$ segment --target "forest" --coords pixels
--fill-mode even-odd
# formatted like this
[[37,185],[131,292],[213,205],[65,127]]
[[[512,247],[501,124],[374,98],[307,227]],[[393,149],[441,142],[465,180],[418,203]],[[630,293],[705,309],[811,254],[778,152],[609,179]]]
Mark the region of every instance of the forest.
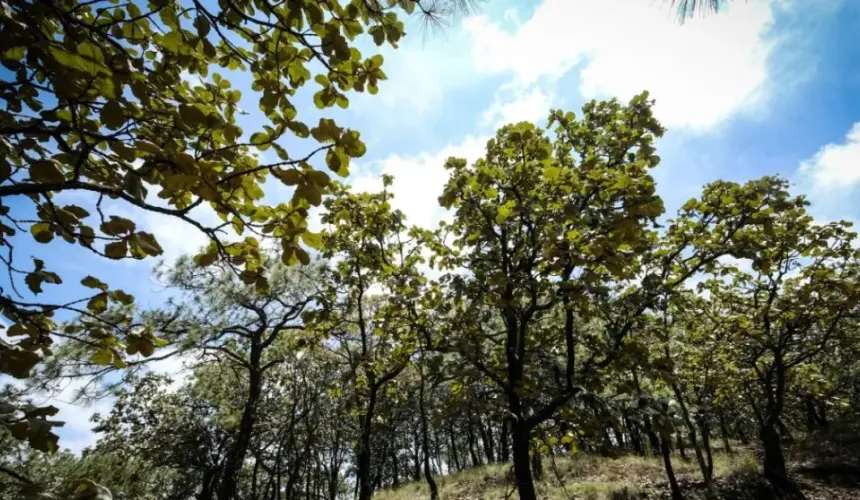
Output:
[[[652,173],[661,161],[655,144],[665,132],[648,91],[629,99],[591,100],[576,110],[550,110],[545,121],[505,124],[488,140],[477,162],[451,156],[444,163],[447,181],[437,200],[448,216],[433,228],[414,225],[392,204],[392,177],[384,174],[380,190],[365,192],[350,187],[350,166],[368,150],[358,131],[337,124],[332,116],[356,93],[375,94],[385,75],[377,46],[398,46],[407,16],[419,15],[432,25],[472,7],[471,2],[412,0],[147,0],[7,0],[0,10],[0,253],[5,268],[0,283],[0,499],[150,500],[492,498],[821,498],[856,498],[860,493],[860,243],[850,221],[822,221],[812,216],[808,199],[781,176],[708,183],[677,211],[667,212]],[[81,402],[113,398],[111,409],[92,417],[98,441],[78,454],[63,448],[64,415],[50,396],[66,384],[77,383]],[[564,467],[609,467],[622,459],[657,471],[640,490],[622,489],[624,472],[598,493],[569,492]],[[163,247],[143,222],[152,213],[206,236],[207,245],[175,260],[161,259]],[[163,291],[161,303],[143,302],[113,283],[112,269],[122,260],[146,260]],[[241,94],[221,72],[247,74],[266,123],[243,131]],[[451,492],[451,481],[472,473],[501,492]],[[79,275],[64,264],[83,254],[103,262]],[[695,9],[718,10],[719,2],[678,2],[679,17]],[[165,361],[182,367],[169,375],[152,368]],[[273,183],[290,193],[271,202]],[[314,113],[296,109],[301,100],[315,104]]]

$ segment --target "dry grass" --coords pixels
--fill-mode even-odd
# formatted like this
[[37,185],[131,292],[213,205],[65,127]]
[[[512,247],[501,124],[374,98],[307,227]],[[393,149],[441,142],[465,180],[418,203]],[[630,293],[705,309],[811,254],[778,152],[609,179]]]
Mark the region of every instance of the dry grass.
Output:
[[[630,455],[612,458],[578,454],[571,457],[556,457],[555,470],[549,457],[544,460],[545,478],[536,483],[539,498],[550,500],[586,499],[593,500],[603,499],[620,500],[627,498],[636,498],[642,490],[665,489],[666,479],[661,459],[657,457],[642,457]],[[437,477],[441,500],[496,500],[516,497],[513,487],[511,465],[494,464],[486,467],[469,469],[450,476]],[[714,477],[724,477],[751,473],[757,471],[759,466],[754,456],[747,451],[730,455],[718,453],[714,457]],[[428,489],[424,481],[404,485],[397,489],[380,491],[375,498],[382,500],[413,500],[429,498]],[[673,463],[678,480],[693,482],[701,478],[695,460],[685,460],[675,457]]]

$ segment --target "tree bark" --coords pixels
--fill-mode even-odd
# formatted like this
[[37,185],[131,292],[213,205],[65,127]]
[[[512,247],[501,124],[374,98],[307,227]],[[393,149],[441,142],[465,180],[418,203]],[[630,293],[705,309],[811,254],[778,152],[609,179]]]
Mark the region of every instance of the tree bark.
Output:
[[653,430],[652,423],[650,417],[646,415],[644,421],[645,428],[646,432],[649,442],[652,453],[660,453],[660,443],[659,439],[657,435]]
[[517,420],[512,423],[513,459],[517,490],[519,495],[520,500],[536,500],[536,494],[533,482],[531,468],[529,453],[530,437],[530,429],[526,428],[522,421]]
[[448,431],[450,440],[450,449],[453,462],[456,469],[458,471],[462,470],[461,464],[459,458],[456,445],[455,436],[453,429],[453,424],[448,427]]
[[705,464],[707,468],[707,474],[709,478],[713,478],[713,459],[710,441],[710,429],[707,417],[700,415],[697,418],[702,437],[702,446],[704,450],[706,462]]
[[682,416],[688,431],[690,440],[692,446],[706,486],[710,490],[711,476],[711,472],[708,467],[698,442],[696,428],[684,400],[683,394],[677,384],[671,384],[681,410]]
[[377,386],[371,381],[366,410],[361,423],[361,430],[358,443],[357,464],[357,483],[359,495],[359,500],[370,500],[373,494],[373,487],[371,473],[371,438],[373,417],[375,412],[377,393]]
[[431,471],[430,464],[430,449],[429,428],[425,404],[425,382],[423,372],[423,368],[419,366],[420,381],[419,392],[419,409],[420,415],[423,446],[423,468],[424,476],[430,490],[431,500],[439,500],[438,488]]
[[472,460],[472,467],[479,467],[483,465],[481,461],[480,457],[476,449],[476,440],[473,427],[473,422],[470,415],[467,419],[467,436],[469,452]]
[[732,454],[732,449],[730,445],[728,430],[726,425],[724,411],[720,410],[718,414],[721,435],[724,447],[724,452],[727,454]]
[[502,422],[500,430],[500,461],[507,463],[510,459],[510,452],[509,448],[510,428],[509,421],[506,417]]
[[660,441],[659,449],[662,456],[666,473],[670,488],[672,500],[681,500],[684,499],[676,479],[671,461],[670,447],[669,440],[670,439],[668,435],[664,435],[659,441]]
[[220,483],[217,490],[217,496],[219,500],[234,500],[238,485],[237,476],[242,467],[250,441],[256,417],[257,407],[261,393],[262,375],[259,369],[260,350],[256,346],[252,346],[249,379],[249,391],[241,419],[239,428],[234,441],[228,453]]

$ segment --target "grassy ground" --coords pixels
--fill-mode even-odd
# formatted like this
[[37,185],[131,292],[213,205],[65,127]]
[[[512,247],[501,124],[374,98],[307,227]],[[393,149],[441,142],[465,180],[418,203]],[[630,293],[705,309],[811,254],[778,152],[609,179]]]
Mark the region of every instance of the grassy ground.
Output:
[[[578,454],[571,457],[556,457],[555,468],[549,457],[544,459],[544,479],[536,483],[539,498],[549,500],[587,499],[591,500],[658,499],[669,498],[666,478],[661,459],[657,457],[643,457],[627,455],[613,458]],[[494,464],[489,466],[469,469],[456,474],[437,478],[441,500],[493,500],[517,497],[513,489],[511,464]],[[730,455],[718,452],[714,456],[715,485],[718,498],[747,499],[761,499],[774,498],[766,483],[759,474],[760,461],[754,450],[740,450]],[[809,455],[798,452],[790,456],[793,474],[809,499],[860,499],[860,476],[856,475],[858,469],[842,460],[836,468],[816,469]],[[673,462],[676,475],[687,499],[705,498],[698,467],[694,459],[685,460],[675,456]],[[425,481],[406,484],[395,490],[380,491],[375,497],[380,500],[414,500],[430,498]]]
[[[549,458],[544,460],[545,478],[537,483],[538,497],[549,500],[566,500],[571,498],[604,499],[636,498],[649,489],[665,486],[666,481],[662,462],[658,457],[646,458],[631,455],[611,458],[579,454],[572,457],[556,457],[555,468]],[[441,498],[447,500],[493,500],[505,498],[513,487],[511,466],[507,464],[494,464],[489,466],[469,469],[456,474],[437,478]],[[755,473],[758,465],[752,454],[745,452],[732,455],[714,455],[714,470],[716,477],[742,473]],[[382,500],[406,500],[429,498],[429,491],[424,481],[404,485],[395,490],[381,491],[375,498]],[[699,468],[694,461],[676,459],[674,465],[678,482],[693,482],[697,476]],[[509,498],[516,498],[516,494],[512,493]]]

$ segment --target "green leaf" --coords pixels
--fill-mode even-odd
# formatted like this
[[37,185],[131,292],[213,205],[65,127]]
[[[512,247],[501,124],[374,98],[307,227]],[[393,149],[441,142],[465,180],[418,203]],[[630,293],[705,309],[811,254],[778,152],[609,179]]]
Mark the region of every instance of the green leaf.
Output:
[[98,365],[105,366],[111,364],[113,358],[113,354],[111,350],[106,348],[101,348],[94,353],[91,357],[92,362]]
[[322,237],[319,233],[305,232],[301,234],[301,239],[307,246],[316,250],[320,250],[323,244]]
[[108,288],[107,284],[103,283],[103,282],[92,276],[88,276],[81,280],[81,284],[87,288],[98,289],[105,292]]
[[56,163],[52,161],[39,161],[31,165],[29,172],[30,179],[36,182],[49,183],[61,183],[66,180],[64,175],[58,167]]
[[193,260],[196,264],[201,267],[206,267],[216,262],[218,258],[217,254],[213,252],[205,252],[194,256]]
[[100,314],[106,311],[107,307],[108,296],[107,293],[101,293],[96,295],[89,300],[86,308],[96,314]]
[[110,298],[124,305],[129,305],[133,304],[135,300],[133,296],[121,290],[114,290],[109,293]]
[[40,243],[44,244],[48,243],[54,239],[54,234],[49,224],[45,222],[41,222],[35,224],[30,227],[30,231],[35,240]]
[[131,236],[136,239],[137,244],[150,256],[157,256],[163,254],[163,249],[151,233],[140,231]]
[[121,240],[123,241],[118,241],[107,244],[105,246],[104,252],[107,257],[117,260],[125,258],[127,255],[128,249],[126,240]]
[[263,132],[258,132],[253,134],[250,138],[250,143],[255,145],[259,145],[264,144],[270,140],[267,134]]
[[8,374],[17,379],[25,379],[29,377],[32,369],[41,359],[37,353],[22,349],[17,346],[4,346],[0,348],[0,373]]
[[122,106],[115,100],[109,100],[102,108],[100,114],[101,122],[111,130],[117,130],[125,123],[126,119]]
[[136,224],[131,220],[115,216],[110,216],[109,220],[104,222],[100,226],[101,231],[108,235],[114,236],[123,235],[134,231]]
[[[71,53],[53,44],[49,49],[52,56],[59,64],[68,68],[87,73],[94,76],[101,75],[109,77],[113,74],[106,66],[99,61],[89,59],[82,54]],[[95,53],[92,49],[93,45],[85,41],[83,52],[90,53]],[[98,54],[102,53],[96,48],[95,48]]]
[[502,224],[508,219],[511,214],[511,210],[508,206],[502,205],[497,208],[497,214],[495,219],[497,224]]

